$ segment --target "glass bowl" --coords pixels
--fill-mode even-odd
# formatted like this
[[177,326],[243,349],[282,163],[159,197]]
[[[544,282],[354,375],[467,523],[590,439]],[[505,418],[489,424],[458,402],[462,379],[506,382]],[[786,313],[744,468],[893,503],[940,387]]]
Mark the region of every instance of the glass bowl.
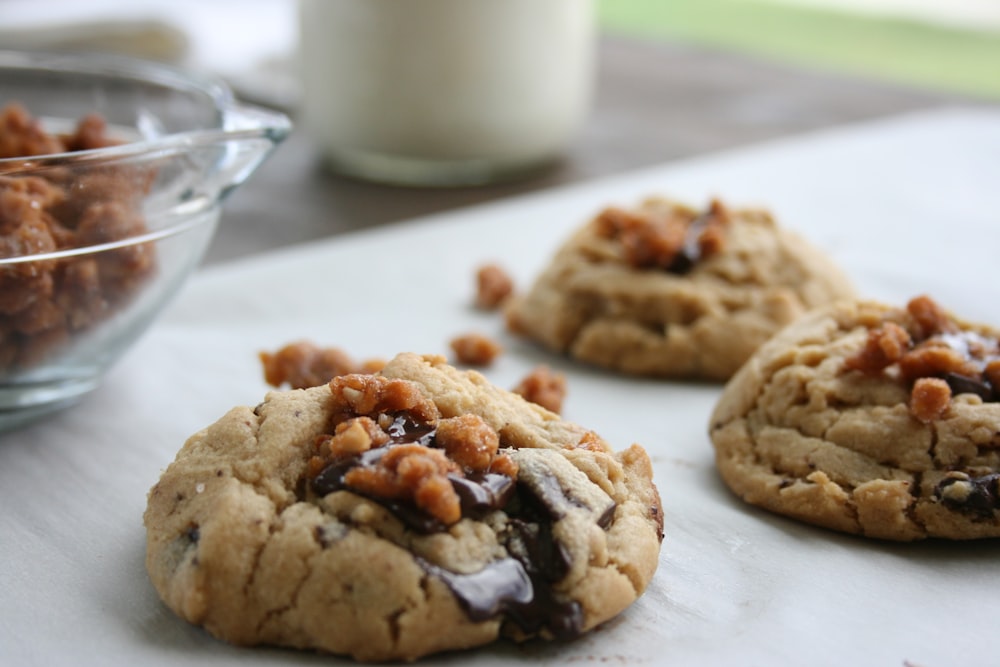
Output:
[[213,235],[225,197],[243,183],[292,128],[289,119],[280,113],[239,104],[224,83],[156,64],[113,57],[64,55],[0,51],[0,431],[12,428],[67,405],[97,387],[104,373],[155,319],[199,263]]

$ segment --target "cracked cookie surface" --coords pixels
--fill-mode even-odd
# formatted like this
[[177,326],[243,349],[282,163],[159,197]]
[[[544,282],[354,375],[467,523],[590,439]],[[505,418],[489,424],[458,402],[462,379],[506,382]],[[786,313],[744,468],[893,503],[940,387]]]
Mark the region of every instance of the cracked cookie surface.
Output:
[[904,541],[927,538],[968,539],[1000,536],[1000,503],[998,499],[1000,449],[1000,331],[957,319],[926,297],[916,297],[904,309],[869,301],[847,302],[809,313],[766,343],[728,383],[710,419],[710,433],[720,474],[730,488],[746,502],[813,524],[870,537]]
[[608,208],[577,231],[560,249],[526,294],[513,297],[505,310],[510,329],[584,362],[632,375],[724,381],[729,378],[760,344],[810,308],[855,295],[849,281],[827,256],[795,234],[778,226],[767,210],[730,209],[716,200],[703,212],[664,198],[650,198],[631,210]]
[[636,444],[617,454],[600,436],[488,383],[479,373],[457,371],[439,357],[401,354],[374,375],[349,375],[315,388],[270,393],[257,408],[236,407],[216,423],[191,437],[148,495],[146,568],[163,601],[177,614],[222,639],[241,645],[270,644],[347,654],[363,661],[413,659],[435,652],[483,645],[500,637],[561,639],[574,637],[617,615],[642,593],[656,569],[662,532],[662,512],[648,455]]

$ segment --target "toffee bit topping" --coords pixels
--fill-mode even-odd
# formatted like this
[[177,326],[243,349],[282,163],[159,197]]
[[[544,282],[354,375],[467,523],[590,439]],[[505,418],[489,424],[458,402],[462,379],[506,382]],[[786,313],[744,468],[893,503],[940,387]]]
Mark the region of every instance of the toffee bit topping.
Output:
[[403,380],[386,378],[378,375],[351,374],[335,377],[329,384],[331,390],[334,412],[342,416],[337,422],[352,416],[369,416],[387,413],[407,412],[416,419],[425,422],[434,422],[439,418],[439,412],[435,404],[424,396],[416,384]]
[[888,322],[879,328],[869,331],[865,347],[857,354],[845,360],[845,369],[850,370],[858,370],[870,374],[876,374],[892,364],[899,362],[912,345],[912,340],[908,332],[897,324],[892,322]]
[[946,311],[927,295],[921,295],[912,299],[907,305],[907,312],[913,320],[916,338],[923,340],[939,334],[957,331],[959,328]]
[[264,351],[258,354],[263,367],[265,381],[273,387],[287,385],[293,389],[299,389],[317,386],[328,382],[338,376],[355,373],[365,374],[376,373],[384,366],[384,361],[377,359],[370,359],[359,363],[341,349],[333,347],[321,347],[309,341],[299,341],[285,345],[273,353]]
[[443,447],[448,456],[460,465],[472,471],[481,472],[489,468],[497,454],[499,446],[499,434],[478,415],[467,414],[461,416],[442,420],[438,423],[436,436],[438,445]]
[[448,473],[459,472],[459,467],[440,450],[416,444],[402,444],[387,449],[376,465],[351,468],[344,474],[343,480],[346,487],[366,495],[393,500],[412,500],[416,506],[447,525],[457,522],[461,517],[459,498],[447,478]]
[[911,394],[910,410],[914,417],[924,423],[929,423],[942,417],[947,410],[951,399],[952,393],[948,383],[941,379],[935,378],[919,378],[914,383]]
[[973,394],[988,402],[1000,402],[1000,340],[965,329],[928,296],[918,296],[907,304],[906,317],[900,322],[885,320],[881,326],[870,331],[864,347],[855,355],[845,360],[844,367],[846,371],[858,371],[870,375],[877,375],[894,368],[900,380],[911,388],[910,409],[915,418],[925,423],[940,419],[945,413],[953,395]]
[[388,506],[404,521],[424,532],[438,530],[460,520],[464,510],[485,511],[502,507],[518,473],[517,464],[501,450],[499,434],[479,416],[470,414],[441,420],[437,406],[422,394],[418,385],[408,381],[373,375],[352,374],[338,377],[330,382],[334,433],[319,437],[316,443],[317,453],[306,466],[314,492],[321,496],[340,489],[351,490]]
[[359,454],[374,447],[380,447],[388,443],[389,435],[370,417],[365,416],[349,419],[336,425],[334,435],[322,437],[318,444],[321,452],[335,458]]
[[729,223],[731,216],[721,201],[713,200],[707,210],[700,214],[680,206],[651,208],[633,211],[612,207],[601,212],[595,221],[597,235],[620,243],[625,260],[636,269],[658,269],[681,274],[689,272],[700,260],[721,251],[725,243],[724,227]]

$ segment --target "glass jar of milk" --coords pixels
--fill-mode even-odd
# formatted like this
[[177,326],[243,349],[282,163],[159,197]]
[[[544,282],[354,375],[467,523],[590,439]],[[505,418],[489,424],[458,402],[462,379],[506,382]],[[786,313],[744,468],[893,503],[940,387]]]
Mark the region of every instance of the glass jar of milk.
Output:
[[300,0],[300,67],[303,95],[299,121],[329,164],[337,171],[371,180],[408,185],[462,185],[488,183],[527,175],[559,159],[577,134],[589,111],[594,78],[595,0]]

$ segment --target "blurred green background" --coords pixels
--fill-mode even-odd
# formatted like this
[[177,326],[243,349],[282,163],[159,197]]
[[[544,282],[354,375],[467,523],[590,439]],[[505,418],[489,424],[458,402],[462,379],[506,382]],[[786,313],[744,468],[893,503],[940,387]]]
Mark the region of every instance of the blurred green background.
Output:
[[[941,21],[863,14],[845,9],[771,3],[763,0],[599,0],[601,27],[611,33],[677,40],[758,55],[767,58],[922,87],[1000,100],[1000,25],[985,22],[980,26],[961,27]],[[944,5],[958,0],[938,0]]]

